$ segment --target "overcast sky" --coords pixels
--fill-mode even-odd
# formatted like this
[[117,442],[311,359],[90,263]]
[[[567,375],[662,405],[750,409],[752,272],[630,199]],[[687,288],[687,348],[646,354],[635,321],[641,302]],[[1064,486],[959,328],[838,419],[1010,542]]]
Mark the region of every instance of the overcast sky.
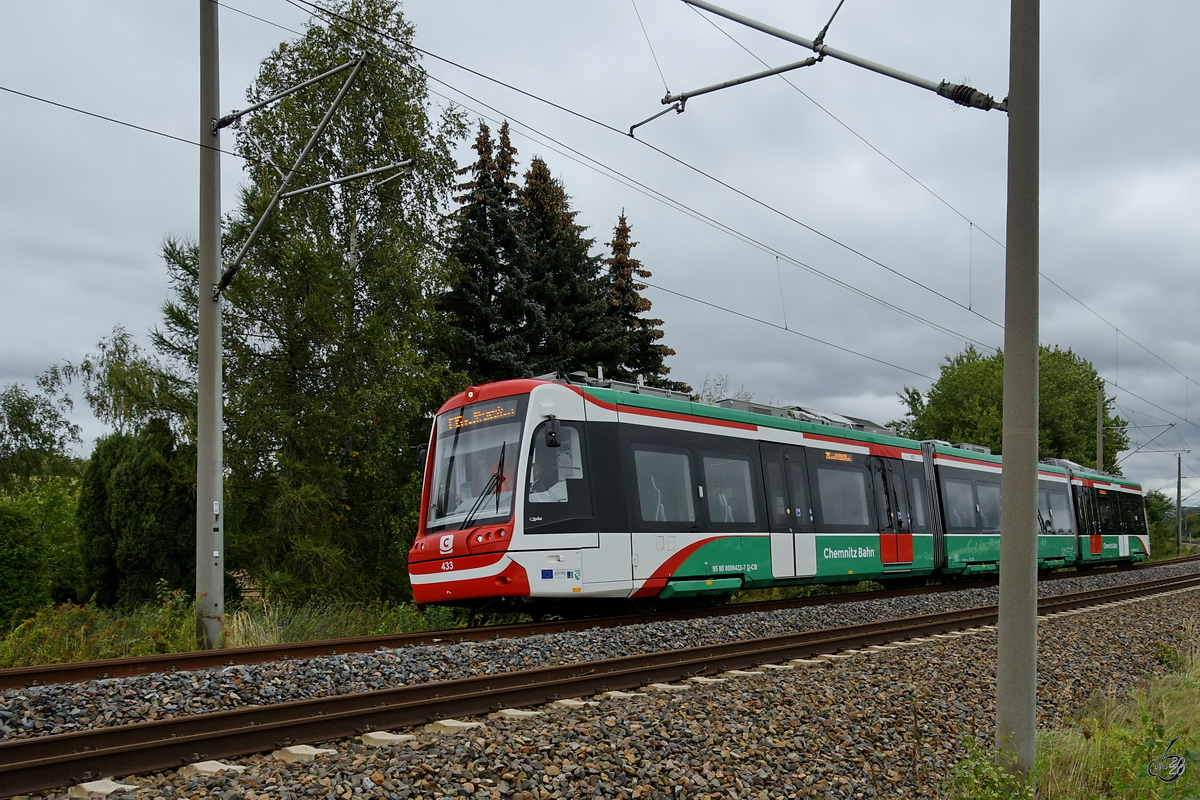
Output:
[[[638,129],[636,141],[623,131],[661,110],[660,98],[806,58],[804,49],[694,10],[678,0],[407,0],[418,47],[496,80],[490,81],[433,58],[425,58],[437,104],[458,103],[472,119],[511,120],[522,169],[537,154],[562,179],[599,252],[624,209],[655,288],[646,291],[673,347],[672,376],[699,386],[707,376],[725,375],[761,400],[812,406],[887,422],[903,414],[896,394],[906,385],[926,390],[943,360],[973,341],[986,350],[1002,344],[1007,119],[1001,112],[963,109],[929,92],[835,61],[690,100],[684,114],[668,114]],[[0,273],[5,283],[0,328],[0,384],[28,382],[53,363],[77,362],[118,324],[144,340],[168,294],[158,250],[165,236],[197,236],[197,147],[11,93],[20,92],[191,141],[198,129],[198,3],[194,0],[43,1],[0,5],[0,129]],[[1041,342],[1071,348],[1094,363],[1125,416],[1141,427],[1130,438],[1155,450],[1194,449],[1183,457],[1186,496],[1200,484],[1200,350],[1194,330],[1199,299],[1200,201],[1197,112],[1184,77],[1198,72],[1191,38],[1200,27],[1200,4],[1063,0],[1042,4]],[[825,39],[830,46],[932,80],[966,81],[999,99],[1007,93],[1008,2],[847,0]],[[240,108],[259,61],[309,18],[287,0],[224,0],[221,17],[222,108]],[[837,0],[722,0],[732,10],[811,39],[827,21]],[[1126,475],[1174,495],[1176,456],[1171,453],[1135,453],[1121,463]],[[237,157],[223,160],[224,207],[231,208],[244,173]],[[90,421],[85,448],[104,430]]]

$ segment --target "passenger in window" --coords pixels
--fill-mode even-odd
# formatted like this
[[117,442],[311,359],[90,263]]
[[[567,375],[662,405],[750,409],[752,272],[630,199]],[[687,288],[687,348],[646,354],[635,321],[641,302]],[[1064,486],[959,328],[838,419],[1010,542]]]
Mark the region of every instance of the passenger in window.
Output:
[[531,465],[529,501],[533,503],[563,503],[568,502],[566,482],[560,478],[556,463],[553,469],[545,470],[540,463],[536,462]]

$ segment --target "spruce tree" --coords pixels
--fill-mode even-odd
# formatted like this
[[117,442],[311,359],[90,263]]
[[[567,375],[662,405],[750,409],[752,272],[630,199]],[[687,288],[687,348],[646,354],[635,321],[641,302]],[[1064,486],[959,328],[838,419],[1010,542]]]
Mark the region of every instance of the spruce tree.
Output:
[[481,122],[473,148],[477,154],[476,162],[457,171],[468,179],[457,187],[462,193],[455,198],[462,206],[455,212],[450,254],[455,271],[440,306],[450,321],[445,344],[452,368],[467,374],[472,382],[480,383],[535,375],[530,344],[541,336],[544,329],[544,315],[529,295],[531,266],[529,250],[521,233],[515,173],[515,149],[510,141],[507,121],[501,128],[498,149],[486,124]]
[[586,228],[574,222],[578,212],[571,209],[570,198],[561,182],[553,177],[544,160],[535,157],[524,177],[524,184],[519,193],[522,215],[522,232],[529,250],[531,265],[530,299],[541,308],[545,322],[541,335],[530,343],[535,374],[592,369],[603,357],[603,340],[606,327],[605,312],[606,305],[605,288],[600,278],[600,258],[589,253],[595,241],[584,236]]
[[676,352],[659,341],[665,336],[661,328],[663,320],[642,316],[653,308],[651,301],[640,293],[647,287],[639,281],[652,275],[630,252],[638,243],[631,240],[631,229],[622,210],[609,245],[612,253],[604,262],[608,269],[607,276],[608,303],[607,316],[609,323],[622,339],[610,357],[611,377],[632,382],[640,375],[648,385],[689,393],[693,390],[686,384],[668,379],[670,368],[665,365],[665,359]]

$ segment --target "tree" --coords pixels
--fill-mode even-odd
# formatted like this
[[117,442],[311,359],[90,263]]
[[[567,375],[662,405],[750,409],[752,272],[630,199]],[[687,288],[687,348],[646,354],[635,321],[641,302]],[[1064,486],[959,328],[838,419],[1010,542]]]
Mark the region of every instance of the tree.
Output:
[[1146,493],[1146,513],[1151,541],[1151,555],[1156,560],[1178,556],[1176,545],[1176,506],[1173,498],[1169,498],[1163,491],[1157,489]]
[[84,475],[78,514],[84,565],[84,596],[104,606],[117,605],[127,609],[154,600],[162,587],[190,592],[194,587],[195,448],[189,446],[179,447],[171,427],[163,419],[152,419],[136,434],[114,433],[99,441]]
[[521,231],[529,252],[530,268],[529,298],[542,310],[544,325],[538,338],[530,343],[533,374],[569,372],[594,366],[604,356],[606,337],[612,327],[605,315],[606,302],[605,289],[600,278],[600,259],[589,254],[595,240],[584,237],[585,227],[576,223],[577,212],[571,209],[570,200],[561,181],[553,177],[545,161],[535,157],[524,177],[524,183],[518,194],[521,213]]
[[19,572],[19,580],[11,574],[0,575],[0,584],[14,581],[0,599],[0,624],[19,608],[30,612],[45,601],[73,599],[80,575],[78,540],[73,515],[81,463],[70,453],[69,446],[80,442],[80,428],[67,417],[72,405],[63,388],[73,373],[71,366],[50,368],[38,378],[36,394],[15,383],[0,391],[0,499],[6,510],[1,524],[8,527],[0,539],[0,562]]
[[704,403],[713,404],[725,399],[731,399],[746,402],[753,400],[754,393],[746,389],[744,384],[731,393],[730,388],[730,378],[728,374],[719,374],[710,377],[706,374],[700,387],[692,396],[692,400]]
[[[985,356],[971,346],[963,352],[945,360],[938,379],[925,395],[907,385],[899,396],[907,407],[906,418],[890,424],[902,434],[917,439],[940,439],[952,442],[969,442],[990,447],[993,452],[1001,453],[1002,443],[1003,354]],[[1096,399],[1100,378],[1092,364],[1069,349],[1043,347],[1039,357],[1039,457],[1065,458],[1087,466],[1095,466]],[[1104,470],[1118,474],[1117,454],[1127,447],[1126,421],[1111,413],[1114,400],[1105,398]]]
[[80,483],[78,475],[45,477],[11,498],[13,504],[27,514],[35,530],[51,600],[57,603],[78,601],[80,596],[82,565],[79,535],[76,517]]
[[639,281],[652,275],[630,252],[638,243],[631,240],[631,229],[622,210],[609,245],[612,254],[603,261],[607,267],[608,317],[614,328],[621,333],[616,350],[607,366],[606,373],[619,380],[634,381],[640,374],[647,384],[689,394],[693,390],[687,384],[667,379],[671,369],[665,365],[665,359],[676,352],[659,341],[665,336],[661,328],[663,321],[642,316],[652,309],[651,301],[640,293],[648,287]]
[[466,374],[473,384],[535,375],[533,344],[544,336],[546,317],[531,295],[532,265],[528,243],[522,234],[519,204],[514,183],[516,150],[511,143],[507,121],[501,127],[498,148],[487,125],[481,122],[473,148],[477,154],[476,162],[457,171],[468,179],[457,186],[461,193],[454,198],[461,204],[451,219],[452,231],[449,253],[454,270],[439,307],[447,314],[449,324],[443,343],[453,368]]
[[87,355],[78,367],[68,366],[67,371],[72,377],[77,373],[82,379],[85,399],[99,421],[108,425],[120,433],[134,433],[155,418],[175,420],[183,430],[192,406],[186,399],[187,388],[155,359],[141,349],[123,326],[116,326],[110,335],[99,342],[96,353]]
[[109,492],[112,471],[122,457],[127,446],[128,436],[124,434],[113,434],[98,440],[82,476],[77,513],[82,566],[81,593],[83,597],[106,607],[115,605],[118,598],[120,575],[116,562],[117,533],[111,520]]
[[46,562],[41,551],[44,545],[33,517],[11,499],[0,497],[0,552],[4,556],[0,560],[0,630],[8,628],[21,617],[30,613],[50,601]]
[[[431,351],[432,334],[443,327],[428,298],[446,280],[440,212],[453,184],[452,145],[464,128],[456,111],[434,118],[428,101],[427,80],[396,0],[341,0],[327,6],[336,23],[309,25],[301,38],[283,43],[263,62],[246,99],[253,104],[354,58],[365,48],[373,53],[302,167],[303,183],[314,184],[390,163],[411,160],[411,173],[381,185],[361,180],[283,200],[224,297],[226,525],[228,563],[270,591],[286,595],[331,594],[368,598],[406,590],[404,559],[415,527],[417,488],[416,445],[428,436],[427,414],[449,391],[450,371]],[[342,85],[346,72],[305,89],[245,119],[237,127],[237,149],[253,166],[224,238],[226,261],[239,249],[281,179],[275,165],[291,165]],[[170,240],[163,250],[176,292],[154,341],[183,387],[194,394],[196,274],[194,246]]]
[[40,393],[33,393],[18,384],[11,384],[0,391],[0,494],[17,492],[41,477],[74,473],[76,468],[69,452],[70,444],[80,442],[80,428],[68,419],[71,403],[68,395],[59,396],[68,377],[60,368],[54,366],[36,379]]

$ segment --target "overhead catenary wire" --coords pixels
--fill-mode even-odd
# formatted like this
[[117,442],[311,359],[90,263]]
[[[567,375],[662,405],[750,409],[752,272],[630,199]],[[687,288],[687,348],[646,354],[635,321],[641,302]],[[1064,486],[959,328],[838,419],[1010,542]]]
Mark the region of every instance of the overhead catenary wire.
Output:
[[[1001,329],[1002,324],[976,311],[969,309],[959,301],[810,225],[774,206],[674,155],[643,140],[635,139],[640,145],[721,186],[754,204],[801,227],[839,247],[960,308]],[[332,16],[347,24],[366,29],[377,35],[492,83],[498,85],[627,139],[627,132],[595,118],[466,66],[391,36],[386,32],[348,18],[308,0],[284,0],[289,4],[327,20]],[[427,72],[428,77],[445,85],[450,85]]]
[[[507,115],[506,119],[519,131],[525,129],[563,149],[555,151],[601,174],[606,175],[648,196],[790,264],[904,316],[920,324],[991,352],[997,352],[997,347],[946,327],[917,312],[913,312],[789,255],[751,236],[662,193],[631,177],[599,162],[552,137],[528,126],[518,119]],[[502,113],[489,104],[457,89],[451,90],[498,114]]]
[[647,30],[643,19],[638,9],[636,0],[630,0],[649,49],[663,84],[665,91],[669,94],[670,90],[666,79]]
[[[818,343],[933,382],[934,377],[814,336],[781,326],[759,318],[660,285],[646,283],[655,289],[752,321],[787,332]],[[160,136],[195,147],[203,146],[197,142],[111,117],[53,101],[34,95],[0,86],[1,90],[56,107],[147,133]],[[1105,379],[1105,383],[1155,408],[1200,430],[1200,424],[1184,418],[1123,386],[1116,382]],[[256,161],[239,153],[222,151],[252,163]],[[268,159],[258,163],[274,165]],[[787,255],[779,254],[782,259],[788,260]],[[1180,433],[1181,443],[1187,444]],[[654,192],[647,187],[644,191]]]
[[[938,200],[949,209],[966,221],[974,228],[1003,249],[1005,245],[984,228],[973,221],[948,201],[942,197],[844,122],[784,76],[779,76],[810,102],[897,169]],[[399,42],[425,55],[486,80],[585,121],[624,135],[622,131],[574,110],[532,93],[514,86],[498,79],[408,43]],[[1117,331],[1117,326],[1043,272],[1039,276],[1105,324]],[[697,8],[688,5],[695,13],[765,66],[767,64],[713,21],[709,16],[701,13]],[[1185,378],[1185,388],[1187,381],[1196,382],[1186,374],[1138,341],[1126,334],[1126,338],[1168,367]],[[284,0],[291,5],[309,14],[326,10],[308,0]],[[217,3],[223,7],[281,29],[300,35],[298,31],[237,9],[224,3]],[[684,163],[675,157],[643,141],[637,140],[642,144],[671,159]],[[357,23],[330,11],[347,22],[358,25]],[[999,323],[984,317],[990,322],[1000,327]],[[836,244],[841,245],[836,239],[829,239]],[[963,307],[961,303],[951,300],[958,306]],[[805,227],[804,223],[794,220],[793,221]],[[965,308],[973,313],[973,309]],[[697,168],[686,165],[692,169]],[[446,85],[444,81],[438,81]],[[1186,421],[1186,409],[1184,418]],[[840,10],[840,2],[838,8]],[[704,175],[708,175],[700,171]]]
[[[666,293],[751,321],[777,329],[843,352],[931,381],[935,380],[932,376],[815,336],[801,332],[725,306],[698,298],[689,294],[647,282],[646,285]],[[3,90],[69,110],[150,133],[160,135],[193,146],[200,147],[199,143],[161,132],[48,100],[0,86]],[[249,160],[237,153],[230,154]]]
[[643,279],[638,281],[647,286],[732,315],[774,328],[864,359],[905,372],[912,375],[934,381],[933,377],[928,375],[864,353],[828,341],[793,329],[789,329],[775,323],[675,290],[651,283]]
[[[665,287],[654,285],[655,289],[695,302],[802,337],[850,354],[923,378],[934,380],[931,376],[825,340],[766,321],[748,314],[724,307]],[[41,101],[58,107],[143,131],[159,135],[190,145],[200,147],[199,143],[165,133],[59,103],[0,86],[1,89],[35,100]]]
[[[631,177],[608,166],[557,139],[546,134],[510,115],[505,114],[490,104],[473,96],[426,71],[427,77],[431,80],[505,118],[516,125],[524,128],[594,164],[602,170],[616,176],[628,184],[634,184],[642,190],[664,200],[667,204],[675,207],[771,254],[780,256],[784,260],[796,266],[905,316],[923,325],[940,331],[957,339],[966,341],[988,351],[995,352],[997,347],[977,339],[952,330],[927,318],[927,314],[909,311],[892,302],[879,297],[784,253],[770,246],[668,196]],[[329,17],[333,17],[345,24],[368,30],[378,36],[409,46],[405,43],[390,36],[385,32],[310,3],[305,0],[285,0],[294,7],[312,6],[314,15],[319,17],[325,15],[324,19],[331,24],[337,26]],[[889,267],[882,265],[886,269],[943,297],[961,308],[966,308],[962,304]],[[423,49],[412,46],[414,50],[427,54]],[[340,27],[345,34],[352,35],[348,29]],[[803,223],[797,221],[801,226],[809,227]],[[469,68],[463,68],[470,72],[475,72]],[[516,90],[524,94],[528,94],[523,90]],[[663,153],[674,159],[676,157]],[[998,324],[989,319],[992,324]]]
[[[798,86],[785,75],[780,74],[780,79],[869,148],[940,202],[948,209],[970,224],[972,231],[976,229],[1002,249],[1006,249],[1005,244],[885,153]],[[1117,326],[1044,272],[1039,270],[1040,277],[1102,322],[1115,330]],[[713,20],[711,15],[705,14],[694,6],[688,5],[691,11],[761,64],[768,67],[767,62],[761,58]],[[1189,381],[1190,377],[1126,333],[1126,338]],[[828,23],[817,39],[823,38],[828,28]],[[840,2],[834,16],[841,7]],[[968,300],[968,307],[974,305]]]
[[[22,92],[6,89],[6,91],[32,99],[48,103],[65,109],[85,114],[107,121],[156,135],[162,136],[199,147],[196,142],[166,133],[99,114],[52,101]],[[1157,354],[1134,339],[1126,334],[1126,338],[1128,338],[1141,348],[1164,364],[1185,377],[1185,388],[1191,377],[1183,373]],[[1178,416],[1171,412],[1139,395],[1133,393],[1123,387],[1116,381],[1110,381],[1111,384],[1117,388],[1127,392],[1132,396],[1157,408],[1173,416]],[[1081,305],[1082,305],[1098,317],[1107,322],[1099,313],[1089,307],[1084,303],[1071,295],[1064,289],[1052,281],[1049,281],[1054,285]],[[221,4],[223,7],[228,8],[249,17],[260,20],[278,27],[283,27],[271,22],[231,7],[225,4]],[[253,162],[253,158],[247,158],[241,154],[235,153],[233,154],[248,161]],[[282,28],[286,30],[292,30],[288,28]],[[980,231],[986,234],[986,231]]]
[[[744,241],[762,249],[793,265],[808,271],[864,297],[872,300],[926,326],[951,336],[971,342],[985,349],[996,350],[992,346],[963,335],[888,301],[884,300],[798,260],[690,208],[649,187],[597,162],[593,163],[629,182],[641,191],[655,197]],[[168,138],[190,146],[203,147],[198,142],[137,125],[0,86],[0,89],[54,106],[110,122]],[[239,153],[223,150],[219,151],[252,163],[259,163],[272,166],[278,172],[281,168],[270,160],[259,161]],[[434,81],[443,82],[431,76]],[[296,174],[305,174],[302,170]],[[580,153],[580,157],[588,158]]]

